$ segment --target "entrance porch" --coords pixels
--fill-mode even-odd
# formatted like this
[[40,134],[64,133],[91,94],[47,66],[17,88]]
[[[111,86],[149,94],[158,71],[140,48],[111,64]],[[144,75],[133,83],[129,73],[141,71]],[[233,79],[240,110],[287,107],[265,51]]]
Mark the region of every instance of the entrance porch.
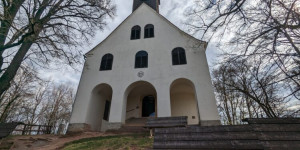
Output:
[[[151,83],[139,81],[141,82],[137,82],[130,86],[130,90],[128,93],[127,99],[126,114],[126,118],[125,125],[128,124],[135,124],[144,125],[148,117],[157,117],[157,96],[155,88],[150,84]],[[141,118],[139,119],[136,118]]]

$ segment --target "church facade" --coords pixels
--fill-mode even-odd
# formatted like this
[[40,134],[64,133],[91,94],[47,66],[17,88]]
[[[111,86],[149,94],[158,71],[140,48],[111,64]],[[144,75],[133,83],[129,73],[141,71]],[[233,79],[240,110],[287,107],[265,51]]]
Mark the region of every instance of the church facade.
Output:
[[68,130],[69,132],[88,131],[105,131],[111,129],[117,129],[126,124],[126,120],[134,118],[161,117],[184,116],[188,116],[188,124],[205,126],[210,125],[219,125],[220,123],[205,52],[208,43],[198,40],[182,31],[165,18],[159,14],[159,0],[134,0],[133,9],[133,13],[126,19],[102,42],[92,50],[86,54],[86,59],[84,67],[75,100]]

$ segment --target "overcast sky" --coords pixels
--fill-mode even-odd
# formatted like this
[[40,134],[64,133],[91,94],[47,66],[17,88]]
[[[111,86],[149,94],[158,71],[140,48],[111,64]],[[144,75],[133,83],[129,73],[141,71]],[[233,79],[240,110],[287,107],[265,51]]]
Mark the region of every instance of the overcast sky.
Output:
[[[87,49],[83,49],[84,54],[87,52],[98,44],[104,39],[125,19],[131,14],[132,10],[133,0],[113,0],[117,7],[117,10],[115,18],[107,21],[108,24],[104,31],[98,31],[94,39],[91,40],[91,45],[85,48]],[[184,13],[189,7],[193,5],[193,0],[161,0],[160,10],[160,14],[164,16],[174,24],[184,31],[188,32],[188,28],[184,25],[185,19]],[[83,65],[83,64],[79,66],[78,65],[79,71],[75,71],[70,68],[64,68],[60,70],[56,71],[52,71],[46,70],[40,72],[47,78],[51,78],[53,80],[58,83],[65,83],[72,84],[76,89],[79,82]],[[206,51],[209,64],[210,66],[216,61],[215,57],[216,57],[217,50],[213,43],[209,43],[208,50]],[[195,38],[200,38],[199,36]]]

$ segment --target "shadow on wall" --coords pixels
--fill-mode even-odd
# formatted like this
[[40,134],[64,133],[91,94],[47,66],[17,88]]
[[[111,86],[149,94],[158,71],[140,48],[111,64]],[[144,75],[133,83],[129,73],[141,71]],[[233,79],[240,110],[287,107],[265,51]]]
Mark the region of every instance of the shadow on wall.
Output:
[[188,116],[188,124],[191,125],[198,125],[200,118],[199,120],[198,102],[196,97],[196,93],[194,84],[190,80],[182,78],[181,78],[174,81],[173,82],[170,87],[171,110],[171,115],[175,117],[176,116]]
[[91,131],[101,131],[102,126],[102,122],[104,119],[106,123],[109,120],[110,106],[111,101],[112,97],[113,91],[110,85],[106,84],[103,83],[98,85],[93,89],[91,99],[89,106],[88,114],[86,118],[87,118],[87,122],[91,127]]

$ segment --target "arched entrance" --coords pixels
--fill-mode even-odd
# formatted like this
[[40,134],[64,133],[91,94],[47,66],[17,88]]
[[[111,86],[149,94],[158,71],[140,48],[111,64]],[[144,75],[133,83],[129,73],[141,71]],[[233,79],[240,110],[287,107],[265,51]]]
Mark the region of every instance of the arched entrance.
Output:
[[154,118],[155,114],[155,97],[151,95],[149,96],[145,96],[142,101],[142,117],[150,117],[150,116],[152,117],[153,116]]
[[188,116],[188,124],[190,125],[194,125],[199,124],[199,117],[198,104],[197,102],[195,89],[194,85],[190,80],[181,78],[181,79],[174,80],[170,87],[171,110],[171,116]]
[[94,131],[101,131],[101,129],[106,125],[102,125],[106,123],[107,123],[109,119],[110,107],[111,100],[113,91],[112,90],[111,86],[107,84],[99,84],[93,89],[91,98],[89,110],[87,118],[87,123],[91,126],[91,130]]
[[126,107],[126,114],[125,119],[128,120],[134,118],[153,117],[157,116],[157,106],[156,108],[157,100],[157,96],[156,91],[153,85],[148,82],[144,81],[139,81],[130,85],[127,89],[125,93]]

